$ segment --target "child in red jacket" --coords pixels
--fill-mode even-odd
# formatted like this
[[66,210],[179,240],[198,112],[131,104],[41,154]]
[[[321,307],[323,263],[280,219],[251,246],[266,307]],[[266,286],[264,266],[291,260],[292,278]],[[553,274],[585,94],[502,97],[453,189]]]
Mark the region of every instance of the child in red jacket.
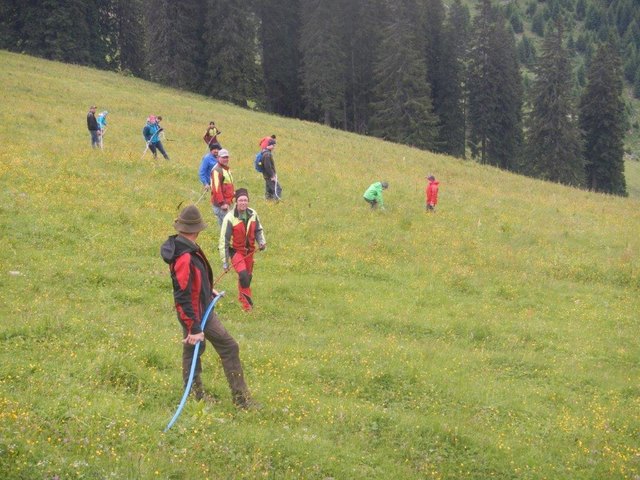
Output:
[[438,199],[438,195],[439,183],[432,174],[428,176],[429,177],[425,177],[430,181],[425,190],[426,194],[426,208],[427,212],[435,212],[435,207],[437,203]]

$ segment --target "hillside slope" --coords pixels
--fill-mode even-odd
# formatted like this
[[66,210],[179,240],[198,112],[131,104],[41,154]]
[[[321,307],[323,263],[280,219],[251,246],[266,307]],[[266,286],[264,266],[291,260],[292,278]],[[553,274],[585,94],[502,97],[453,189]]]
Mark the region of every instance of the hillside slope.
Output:
[[[2,97],[0,108],[0,217],[5,245],[0,254],[0,470],[2,478],[374,478],[637,478],[640,473],[640,341],[637,334],[640,305],[640,201],[575,190],[305,122],[269,116],[117,75],[0,52]],[[201,193],[196,171],[204,151],[201,136],[210,118],[220,126],[238,186],[247,186],[267,232],[268,250],[258,256],[254,277],[255,313],[246,316],[237,305],[233,273],[222,278],[219,286],[230,293],[218,310],[229,331],[239,340],[248,383],[263,409],[239,413],[232,407],[218,360],[210,345],[204,357],[204,382],[221,401],[212,405],[190,401],[174,429],[162,433],[180,398],[180,332],[175,319],[167,268],[158,255],[181,202],[196,201]],[[278,134],[276,159],[285,201],[269,205],[261,198],[263,183],[251,164],[260,136]],[[170,162],[141,157],[144,147],[140,131],[149,113],[163,114]],[[85,111],[93,103],[110,112],[104,152],[90,150]],[[371,212],[360,196],[377,179],[388,179],[387,212]],[[423,210],[424,176],[432,171],[442,182],[438,214],[426,215]],[[215,229],[211,227],[199,239],[219,275]],[[199,205],[212,226],[214,218],[204,200]]]

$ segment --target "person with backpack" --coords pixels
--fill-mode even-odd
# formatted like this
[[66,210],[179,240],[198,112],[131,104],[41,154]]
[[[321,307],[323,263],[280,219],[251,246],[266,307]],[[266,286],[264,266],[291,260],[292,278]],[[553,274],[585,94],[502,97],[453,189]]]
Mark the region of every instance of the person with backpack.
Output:
[[170,160],[170,159],[161,142],[159,136],[164,129],[160,127],[159,122],[162,118],[154,115],[150,115],[147,120],[147,122],[142,132],[145,140],[147,144],[147,148],[150,149],[155,160],[157,157],[157,150],[161,153],[166,160]]
[[211,267],[201,247],[196,243],[199,233],[207,227],[196,205],[189,205],[182,210],[173,225],[178,235],[172,235],[162,244],[160,253],[163,260],[168,264],[173,287],[173,296],[178,320],[183,330],[182,375],[185,388],[188,382],[196,344],[202,342],[196,362],[192,391],[197,400],[206,400],[210,397],[205,393],[201,377],[202,368],[200,358],[206,347],[205,339],[210,342],[220,358],[227,381],[230,388],[233,402],[239,408],[254,408],[259,406],[252,399],[244,379],[238,343],[227,331],[214,310],[210,315],[203,330],[201,326],[203,320],[202,316],[217,293],[213,288],[213,276]]
[[238,275],[238,298],[243,309],[248,312],[253,309],[253,303],[251,285],[254,262],[254,255],[257,241],[259,250],[263,251],[266,247],[266,241],[261,223],[256,212],[249,207],[249,194],[245,188],[240,188],[235,192],[236,207],[224,217],[219,242],[219,250],[224,270],[228,271],[233,267]]
[[435,213],[435,208],[437,204],[438,200],[439,183],[432,174],[426,177],[430,181],[425,190],[426,198],[426,211]]
[[273,149],[275,148],[276,142],[274,139],[270,139],[265,149],[260,153],[261,172],[265,181],[265,200],[280,200],[281,198],[282,188],[278,180],[275,164],[273,157]]
[[210,182],[211,188],[211,202],[213,206],[213,211],[217,218],[218,224],[221,225],[225,216],[233,205],[235,193],[232,174],[229,165],[229,152],[225,149],[221,149],[218,154],[218,164],[212,169]]
[[211,121],[203,137],[203,139],[208,146],[215,143],[218,143],[217,136],[223,132],[218,130],[216,126],[214,121]]
[[211,187],[211,172],[218,162],[218,153],[222,146],[218,143],[211,143],[209,146],[209,153],[205,154],[202,158],[201,163],[199,170],[199,178],[205,188],[210,189]]
[[97,106],[93,105],[91,105],[87,114],[87,127],[90,133],[91,138],[91,142],[92,148],[96,148],[100,146],[99,131],[100,130],[95,114]]
[[370,185],[365,192],[363,196],[364,200],[369,203],[372,209],[375,209],[379,205],[382,210],[384,210],[384,204],[382,191],[387,189],[389,185],[385,180],[381,182],[376,182]]

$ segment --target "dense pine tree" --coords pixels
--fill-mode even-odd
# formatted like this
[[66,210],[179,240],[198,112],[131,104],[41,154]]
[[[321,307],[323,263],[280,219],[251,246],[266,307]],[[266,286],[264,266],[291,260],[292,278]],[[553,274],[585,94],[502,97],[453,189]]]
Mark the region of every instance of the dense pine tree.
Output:
[[585,140],[586,182],[589,189],[596,191],[626,196],[627,194],[624,172],[624,152],[623,147],[624,133],[624,103],[622,99],[623,87],[621,65],[620,59],[615,47],[610,44],[603,44],[598,49],[587,71],[587,85],[580,101],[580,124]]
[[203,92],[214,97],[226,100],[241,106],[248,106],[247,102],[261,99],[262,88],[260,66],[258,62],[257,35],[257,18],[250,9],[250,0],[208,0],[204,33],[198,48],[200,61],[206,66],[202,80]]
[[304,96],[309,112],[310,117],[327,125],[342,126],[346,124],[345,102],[346,86],[346,58],[344,42],[344,3],[339,0],[301,0],[302,22],[301,41],[300,45],[303,59],[302,74],[304,89]]
[[569,185],[584,186],[584,161],[582,155],[581,135],[577,123],[577,118],[572,99],[573,86],[571,65],[568,52],[563,45],[563,27],[559,23],[555,28],[548,31],[542,46],[542,50],[535,68],[536,77],[532,89],[532,110],[528,119],[526,161],[523,172],[541,178]]
[[381,39],[381,23],[379,13],[382,8],[382,0],[353,0],[345,4],[345,25],[342,42],[345,46],[346,60],[346,69],[345,74],[346,86],[345,95],[346,125],[347,129],[361,133],[367,132],[371,114],[371,103],[373,99],[373,91],[375,83],[374,72],[374,65]]
[[113,20],[115,24],[114,30],[115,58],[116,67],[121,70],[130,72],[134,75],[141,77],[145,76],[146,68],[145,59],[144,18],[143,5],[142,0],[112,0],[111,12]]
[[521,113],[523,92],[516,51],[515,40],[512,33],[505,28],[505,20],[501,13],[491,5],[490,0],[481,0],[478,13],[473,22],[469,69],[469,104],[468,108],[469,136],[468,140],[472,155],[482,163],[494,165],[504,169],[513,170],[517,168],[522,140],[522,126]]
[[465,157],[466,118],[465,119],[466,97],[465,85],[467,52],[469,38],[470,20],[470,13],[460,0],[455,0],[451,7],[443,30],[442,55],[441,64],[444,75],[440,86],[440,102],[438,114],[439,124],[438,148],[444,153],[463,158]]
[[302,98],[302,85],[300,79],[301,59],[299,45],[300,27],[300,0],[263,0],[260,4],[259,16],[261,21],[260,34],[262,50],[262,70],[264,78],[265,100],[265,105],[268,111],[285,116],[302,117],[304,112],[304,106]]
[[375,92],[378,100],[374,103],[374,115],[371,122],[372,126],[371,131],[376,136],[426,149],[433,149],[437,136],[437,119],[433,113],[432,108],[430,87],[426,80],[427,76],[426,65],[421,42],[417,35],[419,30],[416,22],[419,17],[416,3],[412,0],[401,0],[390,4],[376,65],[376,84]]
[[149,72],[151,79],[171,86],[193,90],[197,89],[202,58],[203,46],[200,39],[203,15],[201,2],[197,0],[184,0],[178,3],[171,0],[150,0],[146,14],[147,23],[146,28],[148,36],[148,55]]

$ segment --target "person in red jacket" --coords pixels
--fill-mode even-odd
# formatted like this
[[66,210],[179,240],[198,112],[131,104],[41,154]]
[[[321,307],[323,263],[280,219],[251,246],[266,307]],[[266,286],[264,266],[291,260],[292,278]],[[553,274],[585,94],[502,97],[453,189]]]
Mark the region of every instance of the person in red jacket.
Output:
[[251,398],[243,374],[243,370],[239,354],[239,346],[235,339],[228,333],[215,312],[212,312],[203,330],[201,325],[205,311],[217,293],[212,288],[213,277],[211,267],[204,253],[196,241],[199,233],[207,227],[196,205],[189,205],[182,210],[174,223],[178,235],[171,235],[161,246],[161,257],[169,266],[173,287],[173,294],[177,316],[183,330],[182,374],[185,387],[188,381],[196,344],[202,342],[195,368],[192,390],[198,400],[207,399],[201,380],[201,364],[200,357],[206,346],[205,338],[211,343],[221,359],[223,369],[231,390],[233,402],[241,408],[251,408],[256,405]]
[[218,162],[211,172],[211,202],[213,206],[213,211],[217,218],[218,224],[221,225],[225,216],[233,205],[235,192],[232,173],[229,167],[229,153],[225,148],[218,151]]
[[249,195],[247,189],[239,188],[236,192],[236,208],[225,216],[221,231],[219,242],[219,250],[224,270],[228,272],[232,266],[238,274],[238,297],[244,311],[251,311],[253,307],[251,284],[254,261],[254,255],[257,241],[258,247],[262,252],[266,247],[266,241],[261,223],[256,212],[249,207]]
[[429,177],[425,177],[430,181],[426,188],[426,211],[435,213],[435,208],[438,201],[438,197],[439,183],[432,174],[428,176]]

